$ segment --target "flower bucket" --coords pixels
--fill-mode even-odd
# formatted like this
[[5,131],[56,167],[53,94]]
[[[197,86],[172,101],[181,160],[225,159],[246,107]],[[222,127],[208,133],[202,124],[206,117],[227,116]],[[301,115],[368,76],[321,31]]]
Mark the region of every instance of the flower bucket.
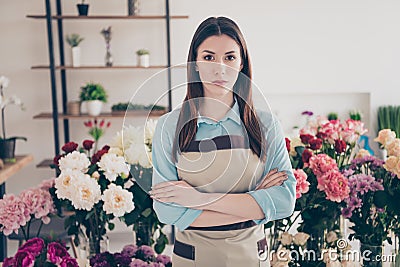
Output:
[[86,16],[88,15],[88,11],[89,5],[87,4],[77,4],[78,12],[80,16]]
[[6,161],[15,159],[15,147],[16,139],[14,138],[10,138],[8,139],[1,139],[0,142],[0,158]]

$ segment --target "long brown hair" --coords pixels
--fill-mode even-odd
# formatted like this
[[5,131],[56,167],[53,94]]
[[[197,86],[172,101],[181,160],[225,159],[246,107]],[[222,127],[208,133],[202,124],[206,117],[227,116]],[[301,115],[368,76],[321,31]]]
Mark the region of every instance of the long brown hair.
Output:
[[202,83],[198,73],[195,68],[195,64],[197,57],[197,50],[204,40],[211,36],[220,36],[224,34],[233,39],[239,46],[243,66],[233,87],[233,93],[239,107],[240,117],[248,136],[250,148],[256,155],[264,161],[265,155],[264,137],[261,130],[261,125],[256,114],[253,106],[251,85],[252,73],[250,60],[247,49],[247,46],[242,33],[236,23],[230,19],[225,17],[209,17],[200,24],[193,37],[190,47],[187,62],[187,76],[188,80],[186,96],[182,105],[176,129],[174,142],[172,152],[173,161],[177,162],[178,142],[180,151],[184,151],[188,148],[189,144],[195,137],[197,130],[197,116],[199,108],[199,100],[204,96]]

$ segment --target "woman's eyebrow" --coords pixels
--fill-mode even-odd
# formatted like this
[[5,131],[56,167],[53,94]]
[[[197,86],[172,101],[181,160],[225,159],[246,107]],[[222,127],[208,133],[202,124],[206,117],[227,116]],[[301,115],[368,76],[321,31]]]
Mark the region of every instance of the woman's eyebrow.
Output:
[[[201,52],[206,53],[215,54],[215,52],[208,50],[204,50]],[[228,54],[235,53],[238,51],[233,50],[231,51],[229,51],[225,53],[225,55]]]

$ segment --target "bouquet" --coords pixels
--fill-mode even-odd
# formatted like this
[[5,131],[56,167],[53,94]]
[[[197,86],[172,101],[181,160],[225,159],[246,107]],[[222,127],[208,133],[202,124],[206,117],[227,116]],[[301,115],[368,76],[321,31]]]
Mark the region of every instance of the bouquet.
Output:
[[[152,179],[152,165],[151,161],[152,141],[155,128],[157,122],[151,119],[146,122],[145,127],[126,126],[121,132],[118,132],[111,143],[110,152],[114,153],[125,158],[125,160],[131,167],[131,173],[133,177],[134,183],[130,190],[134,194],[135,210],[125,216],[125,221],[127,225],[132,225],[135,232],[138,245],[143,245],[154,246],[157,253],[161,253],[168,242],[166,235],[161,231],[164,224],[159,221],[153,207],[153,201],[147,192],[150,190]],[[158,236],[157,239],[153,237]]]
[[63,244],[56,242],[48,242],[40,238],[34,238],[29,240],[19,248],[14,257],[6,258],[3,263],[3,267],[50,267],[54,266],[69,267],[79,267],[76,259],[72,258]]
[[129,267],[172,267],[172,263],[170,257],[165,255],[157,255],[151,247],[146,245],[137,246],[135,245],[126,245],[120,253],[114,253],[114,254],[107,252],[102,253],[95,256],[90,259],[90,265],[93,267],[98,267],[105,266],[108,262],[108,266]]
[[[52,197],[49,192],[49,188],[54,184],[54,179],[44,180],[38,187],[23,190],[19,195],[9,194],[4,195],[3,199],[0,199],[0,231],[7,236],[13,233],[18,234],[18,231],[21,230],[25,240],[27,240],[34,236],[38,237],[40,235],[41,225],[50,223],[50,216],[55,214],[56,212]],[[31,224],[36,221],[40,221],[40,226],[37,233],[31,233],[30,228]]]
[[75,235],[74,243],[78,246],[80,234],[89,240],[90,248],[90,254],[100,253],[100,242],[106,233],[106,225],[110,231],[114,228],[114,224],[111,222],[116,216],[122,220],[124,216],[134,210],[133,193],[127,190],[133,185],[129,178],[129,166],[125,163],[124,158],[113,153],[109,153],[109,147],[105,146],[91,156],[90,152],[94,142],[90,140],[84,140],[81,151],[77,150],[79,144],[72,142],[68,143],[62,147],[64,154],[56,157],[54,160],[61,174],[55,180],[55,186],[50,190],[55,200],[56,205],[60,213],[63,207],[65,213],[69,214],[65,224],[69,235]]

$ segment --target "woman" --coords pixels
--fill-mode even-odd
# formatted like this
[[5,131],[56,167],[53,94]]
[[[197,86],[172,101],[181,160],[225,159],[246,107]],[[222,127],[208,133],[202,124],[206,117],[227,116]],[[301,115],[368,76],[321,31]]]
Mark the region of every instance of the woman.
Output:
[[178,227],[172,260],[174,267],[202,266],[241,266],[269,266],[265,235],[263,224],[269,221],[291,216],[294,208],[296,183],[286,148],[281,126],[271,113],[253,110],[251,82],[252,75],[250,61],[245,41],[237,25],[230,19],[223,17],[210,17],[200,24],[193,37],[188,56],[188,76],[187,95],[181,107],[162,116],[158,121],[153,140],[152,160],[153,164],[153,186],[150,194],[154,201],[154,208],[160,221]]

